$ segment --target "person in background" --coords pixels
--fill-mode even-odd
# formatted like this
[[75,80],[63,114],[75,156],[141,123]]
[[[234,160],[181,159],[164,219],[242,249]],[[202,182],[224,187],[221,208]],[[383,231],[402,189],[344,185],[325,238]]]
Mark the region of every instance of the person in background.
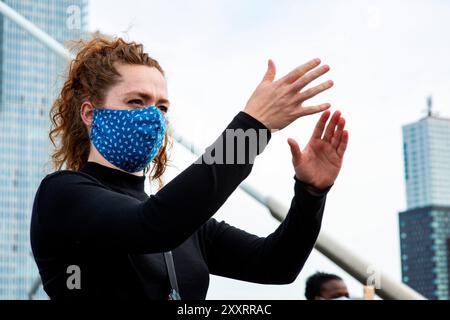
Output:
[[316,272],[316,273],[309,277],[306,282],[305,296],[307,300],[333,300],[345,298],[349,299],[349,293],[347,287],[342,279],[337,275],[320,272]]

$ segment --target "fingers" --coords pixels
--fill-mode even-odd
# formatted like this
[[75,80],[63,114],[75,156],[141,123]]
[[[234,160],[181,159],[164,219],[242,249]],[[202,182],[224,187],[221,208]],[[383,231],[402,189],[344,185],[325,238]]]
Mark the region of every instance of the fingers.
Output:
[[302,92],[298,93],[295,99],[296,100],[300,102],[307,100],[326,90],[327,90],[332,87],[334,83],[333,82],[332,80],[328,80],[316,86]]
[[[347,147],[348,141],[348,131],[344,130],[346,122],[339,111],[336,111],[333,115],[327,127],[324,135],[323,140],[329,142],[336,151],[337,155],[342,158],[344,154]],[[315,136],[313,137],[318,137],[317,133],[320,132],[321,128],[323,132],[323,123],[319,124],[321,120],[325,117],[323,114],[316,127],[319,127],[318,132],[315,131]]]
[[344,130],[342,134],[342,136],[340,140],[339,147],[338,145],[337,152],[338,156],[342,158],[343,157],[348,144],[349,135],[347,130]]
[[319,120],[316,125],[312,135],[312,139],[321,139],[326,124],[331,113],[332,112],[326,111],[321,115],[321,116]]
[[335,111],[326,129],[323,139],[324,140],[328,142],[331,142],[331,140],[335,131],[337,123],[338,123],[339,119],[341,114],[340,111]]
[[301,77],[307,72],[312,69],[316,67],[321,63],[320,59],[316,58],[311,60],[304,64],[296,68],[292,71],[282,78],[279,80],[282,82],[292,83],[296,81],[297,79]]
[[312,106],[298,108],[298,112],[297,117],[298,117],[319,113],[326,110],[330,108],[331,105],[328,103],[323,103],[323,104]]
[[265,82],[265,81],[269,82],[273,82],[275,78],[276,72],[276,68],[274,63],[270,58],[268,61],[268,67],[266,72],[264,76],[262,81]]
[[328,65],[324,65],[319,68],[317,68],[309,72],[305,75],[296,80],[291,86],[290,90],[294,92],[298,92],[299,91],[311,82],[326,73],[331,69]]
[[336,131],[335,131],[331,140],[331,144],[333,148],[337,150],[338,147],[340,143],[341,137],[343,133],[345,125],[345,119],[341,117],[338,121]]
[[298,161],[301,157],[301,153],[300,148],[298,144],[295,139],[289,138],[288,139],[288,144],[289,144],[294,163],[298,162]]

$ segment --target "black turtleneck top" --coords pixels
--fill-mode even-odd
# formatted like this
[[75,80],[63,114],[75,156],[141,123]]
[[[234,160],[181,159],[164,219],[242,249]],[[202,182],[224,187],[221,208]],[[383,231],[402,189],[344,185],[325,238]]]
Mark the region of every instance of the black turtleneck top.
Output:
[[[287,217],[273,233],[266,237],[258,237],[212,218],[214,214],[250,172],[255,155],[250,155],[250,138],[245,145],[247,156],[244,163],[226,164],[197,161],[177,176],[154,195],[148,196],[144,191],[145,176],[137,176],[89,161],[80,171],[61,170],[48,175],[42,180],[35,197],[33,208],[30,234],[33,254],[40,273],[44,289],[51,299],[104,298],[133,299],[166,299],[170,290],[170,283],[164,260],[163,252],[172,250],[181,299],[205,299],[211,274],[263,284],[286,284],[295,280],[315,244],[320,228],[327,193],[310,193],[310,188],[295,178],[294,195]],[[270,136],[264,125],[244,112],[240,112],[226,129],[255,129],[258,134],[258,144],[263,131]],[[71,266],[78,267],[81,283],[79,288],[68,285],[75,273]],[[225,130],[219,138],[228,139]],[[259,146],[257,153],[261,153],[264,146]]]

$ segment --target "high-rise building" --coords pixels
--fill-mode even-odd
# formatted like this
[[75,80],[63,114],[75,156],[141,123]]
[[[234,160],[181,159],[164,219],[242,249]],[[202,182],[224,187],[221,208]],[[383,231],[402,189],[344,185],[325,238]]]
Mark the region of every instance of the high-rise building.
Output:
[[[48,136],[50,126],[49,109],[60,88],[67,63],[22,29],[12,21],[0,14],[0,299],[27,299],[29,291],[39,274],[32,257],[29,238],[29,224],[35,192],[43,176],[51,170],[49,163],[50,147]],[[3,2],[64,45],[68,40],[81,38],[86,30],[87,16],[87,0],[4,0]]]
[[407,210],[399,214],[402,273],[402,281],[430,299],[450,299],[449,279],[450,257],[449,251],[450,235],[450,119],[440,118],[431,113],[431,98],[428,99],[429,111],[426,117],[416,122],[403,126],[403,145],[406,189],[407,197]]

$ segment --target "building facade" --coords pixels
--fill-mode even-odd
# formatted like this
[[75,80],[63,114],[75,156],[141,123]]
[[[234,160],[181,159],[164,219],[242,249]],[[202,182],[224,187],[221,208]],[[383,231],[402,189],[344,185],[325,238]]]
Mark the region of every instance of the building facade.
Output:
[[428,116],[416,122],[403,127],[403,150],[407,199],[407,210],[399,214],[402,274],[402,281],[415,289],[429,299],[441,299],[446,300],[450,298],[449,281],[450,256],[449,252],[450,232],[450,120],[433,116],[430,111]]
[[[0,233],[0,299],[26,299],[38,276],[37,268],[32,257],[29,236],[30,215],[36,190],[43,176],[52,170],[49,160],[51,150],[48,135],[50,125],[49,110],[61,86],[67,63],[6,17],[0,14]],[[84,35],[87,25],[87,0],[4,0],[3,2],[61,43],[67,45],[67,40],[78,39]],[[45,293],[40,292],[40,297],[45,297]]]

